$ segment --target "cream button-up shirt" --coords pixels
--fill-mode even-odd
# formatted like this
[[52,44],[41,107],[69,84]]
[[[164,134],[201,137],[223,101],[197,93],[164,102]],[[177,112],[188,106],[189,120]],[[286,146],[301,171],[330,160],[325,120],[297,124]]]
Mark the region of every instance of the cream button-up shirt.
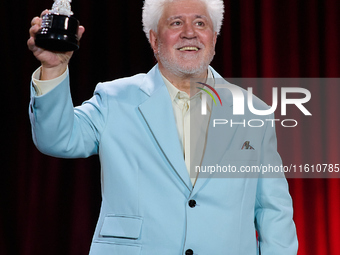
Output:
[[[194,187],[198,175],[194,170],[195,166],[200,166],[204,155],[207,138],[208,128],[211,112],[212,100],[209,96],[207,99],[207,115],[201,115],[201,107],[202,95],[206,92],[200,91],[190,98],[187,93],[179,90],[162,75],[164,81],[169,92],[172,103],[173,110],[177,128],[179,141],[182,149],[186,167],[193,185]],[[214,79],[211,71],[208,67],[208,75],[206,83],[214,88]]]

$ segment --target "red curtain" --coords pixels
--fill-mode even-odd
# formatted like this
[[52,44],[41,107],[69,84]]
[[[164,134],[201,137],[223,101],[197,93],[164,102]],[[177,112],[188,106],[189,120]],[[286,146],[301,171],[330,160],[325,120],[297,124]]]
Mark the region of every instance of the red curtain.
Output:
[[[27,49],[26,44],[31,19],[44,9],[51,7],[53,1],[28,0],[24,3],[13,1],[0,1],[2,13],[0,23],[3,67],[1,72],[3,89],[3,129],[4,143],[2,175],[0,189],[1,208],[0,221],[0,254],[8,255],[17,254],[27,255],[48,254],[87,254],[100,208],[100,178],[98,158],[68,160],[51,158],[38,152],[32,142],[28,118],[29,84],[31,74],[39,64]],[[340,31],[339,24],[340,2],[336,0],[225,0],[225,18],[212,66],[225,77],[277,77],[281,78],[296,77],[340,77],[340,71]],[[142,31],[141,20],[142,1],[131,0],[123,1],[86,0],[72,2],[72,8],[76,16],[86,28],[80,50],[74,54],[70,66],[73,102],[77,105],[91,96],[97,82],[104,81],[148,71],[154,64],[153,54]],[[294,217],[298,233],[300,255],[340,254],[340,245],[338,238],[340,231],[340,178],[292,178],[288,180],[294,205]],[[312,99],[308,107],[313,115],[309,120],[300,115],[293,116],[299,121],[299,126],[290,130],[277,126],[278,148],[284,162],[307,164],[339,164],[339,126],[339,86],[311,87]],[[259,86],[253,89],[257,95],[271,105],[271,89]]]
[[[226,7],[225,19],[222,36],[223,66],[221,70],[225,77],[267,77],[287,78],[322,77],[327,78],[340,76],[340,53],[339,48],[340,32],[339,21],[340,2],[333,0],[320,1],[316,0],[304,1],[289,0],[283,1],[231,1],[225,1]],[[284,162],[292,162],[296,164],[340,164],[339,134],[340,120],[339,105],[340,86],[332,85],[310,87],[312,98],[309,107],[313,115],[309,120],[298,114],[294,117],[300,122],[296,128],[290,129],[277,125],[278,148]],[[338,240],[340,233],[340,181],[337,177],[332,179],[292,178],[288,180],[294,206],[294,219],[296,224],[299,242],[299,255],[324,254],[340,254],[340,244]],[[271,105],[271,88],[258,87],[254,89],[261,98]]]

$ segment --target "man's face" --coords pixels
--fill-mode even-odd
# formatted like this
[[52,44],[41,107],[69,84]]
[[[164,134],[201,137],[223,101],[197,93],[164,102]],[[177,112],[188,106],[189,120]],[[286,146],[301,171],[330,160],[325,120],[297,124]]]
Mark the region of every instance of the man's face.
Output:
[[181,76],[187,74],[201,74],[207,70],[208,66],[212,60],[215,53],[215,47],[217,34],[213,29],[213,25],[204,3],[196,0],[180,0],[166,4],[163,14],[158,24],[158,32],[150,31],[151,44],[158,60],[160,69],[165,69],[176,75]]

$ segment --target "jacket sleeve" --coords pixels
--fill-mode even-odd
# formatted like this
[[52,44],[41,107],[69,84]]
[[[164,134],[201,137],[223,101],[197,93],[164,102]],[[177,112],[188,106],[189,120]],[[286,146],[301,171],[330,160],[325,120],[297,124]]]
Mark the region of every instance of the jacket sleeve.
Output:
[[102,84],[98,85],[93,97],[78,107],[74,108],[71,97],[69,85],[69,77],[67,76],[59,85],[47,93],[41,96],[37,96],[32,84],[31,87],[31,98],[29,108],[29,113],[32,129],[33,140],[37,148],[43,153],[54,157],[71,158],[87,157],[98,153],[98,146],[102,129],[104,128],[105,118],[107,114],[106,96]]
[[[255,212],[255,223],[258,234],[261,255],[269,255],[273,254],[278,255],[297,255],[298,244],[295,225],[293,221],[293,213],[292,200],[289,193],[287,181],[284,176],[284,173],[280,172],[279,173],[269,174],[263,174],[259,177],[257,189]],[[282,167],[282,162],[277,150],[277,143],[275,131],[275,128],[270,123],[267,127],[262,144],[261,159],[261,165],[269,167]]]

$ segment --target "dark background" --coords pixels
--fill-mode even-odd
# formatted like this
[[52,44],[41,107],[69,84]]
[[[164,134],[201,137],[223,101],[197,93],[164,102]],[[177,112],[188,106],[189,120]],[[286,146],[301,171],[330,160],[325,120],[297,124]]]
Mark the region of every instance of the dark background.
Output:
[[[69,160],[57,159],[43,155],[33,145],[28,117],[29,87],[32,72],[40,65],[27,48],[26,44],[31,19],[52,6],[53,0],[28,0],[24,1],[0,1],[1,50],[2,122],[3,147],[0,186],[0,254],[6,255],[19,254],[25,255],[50,254],[87,254],[98,215],[101,201],[100,192],[100,166],[97,158]],[[213,67],[224,77],[340,77],[340,25],[339,21],[340,1],[333,0],[225,0],[226,13],[221,35],[218,39]],[[75,106],[91,97],[96,83],[148,71],[155,63],[151,49],[142,30],[141,15],[142,1],[130,0],[121,1],[85,0],[72,2],[72,10],[86,30],[81,42],[81,49],[74,54],[70,64],[71,89]],[[300,246],[298,255],[340,254],[340,183],[339,179],[296,179],[288,179],[294,204],[295,218]],[[292,129],[277,128],[279,150],[284,162],[317,164],[322,163],[340,163],[339,156],[339,86],[333,86],[318,89],[312,92],[312,105],[313,121],[305,122],[300,115],[295,116],[302,124]],[[255,93],[270,104],[271,89],[257,86]]]

